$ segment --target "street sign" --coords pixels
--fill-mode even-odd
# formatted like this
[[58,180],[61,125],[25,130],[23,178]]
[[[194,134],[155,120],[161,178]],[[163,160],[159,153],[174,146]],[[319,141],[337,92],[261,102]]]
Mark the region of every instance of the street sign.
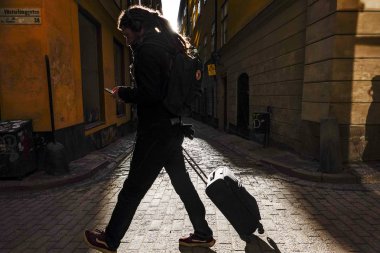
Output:
[[216,69],[215,64],[209,64],[207,65],[208,69],[208,75],[211,76],[215,76],[216,74]]
[[41,24],[41,9],[39,8],[0,8],[0,24]]

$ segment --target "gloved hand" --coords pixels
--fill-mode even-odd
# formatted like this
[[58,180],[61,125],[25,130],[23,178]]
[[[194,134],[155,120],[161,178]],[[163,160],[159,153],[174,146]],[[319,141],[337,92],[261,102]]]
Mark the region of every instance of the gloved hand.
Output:
[[193,128],[192,124],[182,124],[181,127],[182,133],[183,131],[184,136],[192,140],[194,138],[195,130]]

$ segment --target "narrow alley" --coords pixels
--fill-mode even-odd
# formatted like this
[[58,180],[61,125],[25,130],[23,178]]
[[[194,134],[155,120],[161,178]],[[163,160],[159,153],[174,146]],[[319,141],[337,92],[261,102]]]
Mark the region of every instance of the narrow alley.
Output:
[[[209,250],[198,248],[193,249],[178,247],[178,238],[192,232],[191,225],[183,205],[170,183],[169,177],[163,170],[139,207],[134,220],[118,252],[168,253],[173,252],[215,252],[219,253],[246,252],[277,252],[268,245],[266,237],[270,237],[277,245],[280,253],[303,252],[321,252],[325,253],[336,252],[380,252],[380,191],[374,187],[323,184],[293,179],[263,165],[252,157],[241,154],[213,140],[212,136],[221,133],[208,126],[196,122],[196,137],[193,141],[186,139],[183,146],[207,173],[221,165],[230,166],[250,193],[257,199],[261,212],[265,233],[248,244],[241,240],[233,228],[205,194],[205,185],[189,167],[189,173],[206,207],[207,219],[213,229],[217,243]],[[128,157],[113,170],[105,170],[82,182],[43,191],[0,193],[0,252],[96,252],[88,249],[83,240],[83,232],[85,228],[105,227],[109,219],[124,180],[128,174],[129,162]]]

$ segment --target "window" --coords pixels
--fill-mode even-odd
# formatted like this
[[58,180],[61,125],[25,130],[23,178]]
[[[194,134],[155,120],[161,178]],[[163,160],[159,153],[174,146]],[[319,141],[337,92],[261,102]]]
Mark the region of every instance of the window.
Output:
[[101,42],[100,25],[92,18],[89,15],[85,14],[80,10],[78,15],[79,19],[80,47],[82,81],[83,103],[84,120],[87,125],[87,128],[91,127],[99,122],[104,120],[103,95],[103,83],[101,53]]
[[[125,85],[125,78],[124,80],[125,74],[124,54],[124,50],[123,45],[116,40],[114,40],[114,68],[115,82],[115,86],[120,85]],[[125,103],[121,102],[116,102],[116,115],[120,116],[126,114],[125,105]]]
[[227,25],[228,7],[228,1],[225,1],[222,6],[221,11],[221,45],[224,45],[227,41]]

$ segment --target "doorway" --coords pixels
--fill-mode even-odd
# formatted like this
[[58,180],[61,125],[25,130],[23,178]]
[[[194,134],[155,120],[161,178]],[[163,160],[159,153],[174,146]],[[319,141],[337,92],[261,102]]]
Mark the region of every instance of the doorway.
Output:
[[244,136],[248,136],[249,134],[248,125],[249,127],[249,79],[248,74],[244,73],[239,76],[238,80],[237,89],[237,126],[239,133],[243,135]]

